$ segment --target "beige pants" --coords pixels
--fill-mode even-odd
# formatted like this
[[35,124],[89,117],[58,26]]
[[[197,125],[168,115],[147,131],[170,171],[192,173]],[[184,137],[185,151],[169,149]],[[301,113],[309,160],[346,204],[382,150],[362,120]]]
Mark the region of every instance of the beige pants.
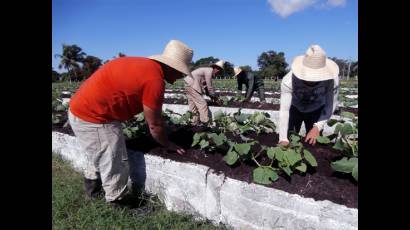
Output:
[[81,147],[86,155],[87,165],[84,174],[85,178],[94,180],[100,177],[101,179],[103,188],[105,192],[105,197],[107,201],[111,201],[121,199],[129,190],[127,186],[129,182],[129,170],[127,150],[125,144],[125,140],[122,131],[121,123],[117,121],[111,123],[99,124],[87,122],[75,116],[69,110],[69,121],[74,133],[78,140]]
[[191,87],[187,86],[185,89],[187,94],[189,110],[193,113],[193,117],[192,121],[194,124],[198,124],[199,120],[204,123],[210,122],[209,121],[209,109],[207,103],[201,94]]

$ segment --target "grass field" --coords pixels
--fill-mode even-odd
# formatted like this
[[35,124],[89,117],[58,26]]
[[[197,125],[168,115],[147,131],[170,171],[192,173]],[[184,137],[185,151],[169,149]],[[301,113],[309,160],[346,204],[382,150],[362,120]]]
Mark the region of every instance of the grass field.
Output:
[[127,209],[119,210],[108,206],[102,198],[93,202],[87,202],[84,198],[82,186],[82,176],[71,168],[70,165],[55,154],[53,154],[52,161],[52,205],[53,229],[144,229],[156,229],[160,230],[177,229],[184,229],[188,230],[197,229],[229,229],[224,226],[215,226],[208,222],[194,220],[193,216],[180,214],[166,210],[163,204],[155,197],[150,200],[147,205],[151,206],[155,210],[146,216],[140,216]]

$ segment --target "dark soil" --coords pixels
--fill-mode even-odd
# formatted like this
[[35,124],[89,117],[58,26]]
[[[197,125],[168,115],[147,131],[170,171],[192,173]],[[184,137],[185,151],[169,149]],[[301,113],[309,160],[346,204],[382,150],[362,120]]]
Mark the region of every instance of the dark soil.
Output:
[[[330,162],[341,158],[342,154],[338,151],[334,150],[331,146],[318,144],[314,147],[304,143],[305,148],[309,150],[316,158],[318,165],[317,169],[308,168],[308,172],[304,174],[295,173],[290,177],[280,174],[279,179],[269,186],[278,189],[291,193],[318,200],[327,200],[353,208],[358,208],[358,186],[351,175],[334,172],[330,166]],[[155,155],[180,162],[190,162],[205,165],[213,169],[218,173],[222,173],[228,177],[250,183],[252,182],[252,173],[256,165],[253,161],[247,161],[239,162],[232,166],[227,165],[223,159],[224,155],[227,151],[227,148],[217,149],[213,152],[204,151],[190,147],[194,133],[202,131],[195,127],[169,127],[168,131],[169,139],[187,150],[183,156],[176,153],[168,152],[158,144],[149,136],[145,136],[126,141],[127,148],[144,152],[148,154]],[[251,133],[246,136],[258,140],[262,145],[271,146],[275,146],[278,140],[278,136],[276,133],[270,134],[261,134]],[[53,131],[74,135],[70,126],[63,128],[64,122],[52,126]],[[264,165],[269,164],[270,160],[263,153],[257,160]],[[238,142],[242,142],[239,137],[235,136],[231,133],[225,133],[227,137]],[[252,146],[251,151],[260,151],[259,146],[256,145]]]
[[[278,180],[271,185],[266,187],[271,187],[317,200],[327,200],[353,208],[357,208],[358,202],[358,185],[350,175],[335,173],[330,166],[330,162],[342,157],[341,153],[331,148],[331,146],[322,145],[310,146],[305,143],[305,148],[309,150],[316,158],[319,166],[315,169],[309,169],[306,174],[293,174],[290,178],[286,175],[281,175]],[[256,165],[253,161],[246,161],[237,163],[232,167],[228,165],[224,162],[223,157],[228,149],[218,149],[214,152],[209,152],[191,148],[192,138],[195,132],[199,132],[194,128],[186,128],[174,129],[169,136],[171,140],[188,150],[183,156],[175,153],[167,152],[147,136],[127,141],[127,147],[133,150],[137,150],[180,162],[191,162],[208,166],[213,169],[218,173],[222,173],[228,177],[250,183],[252,182],[252,173]],[[248,136],[259,141],[262,145],[275,146],[278,140],[278,134],[267,134],[257,135],[254,133]],[[264,155],[257,160],[262,164],[269,164],[270,160]],[[251,151],[259,151],[256,145],[252,147]],[[227,133],[226,135],[231,139],[233,134]],[[239,138],[232,138],[238,141]]]

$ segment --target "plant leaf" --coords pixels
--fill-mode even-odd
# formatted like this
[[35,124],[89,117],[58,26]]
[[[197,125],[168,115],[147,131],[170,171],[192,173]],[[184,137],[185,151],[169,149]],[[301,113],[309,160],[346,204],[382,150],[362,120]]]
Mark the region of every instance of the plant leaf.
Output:
[[291,137],[291,142],[296,144],[296,143],[300,141],[300,137],[296,135],[292,134]]
[[350,118],[350,119],[354,119],[355,117],[355,115],[353,113],[345,111],[344,111],[339,114],[343,117]]
[[302,158],[301,154],[296,152],[296,151],[292,149],[289,149],[287,150],[285,155],[288,161],[291,166],[295,165],[296,163],[302,160]]
[[304,155],[304,157],[309,164],[314,167],[317,167],[317,162],[315,158],[308,150],[304,149],[303,151]]
[[280,162],[282,162],[284,159],[285,151],[284,151],[279,147],[275,147],[274,150],[274,155],[277,161],[278,160]]
[[200,148],[203,149],[209,146],[209,142],[203,139],[202,139],[199,144],[200,144]]
[[238,154],[243,155],[249,154],[248,153],[251,147],[251,144],[249,143],[243,143],[241,144],[236,144],[234,145],[234,149],[236,150]]
[[337,123],[334,133],[338,134],[339,133],[340,133],[343,128],[343,124],[339,123],[338,125]]
[[226,137],[223,133],[218,134],[220,135],[216,135],[216,134],[212,136],[212,139],[217,146],[218,146],[222,145],[227,138]]
[[226,115],[220,110],[219,110],[215,112],[214,115],[214,120],[219,120]]
[[280,166],[281,169],[289,176],[291,176],[293,172],[290,168],[289,166]]
[[322,144],[326,144],[330,143],[330,139],[328,137],[324,136],[318,136],[316,139],[316,141]]
[[353,128],[351,124],[347,123],[345,123],[342,128],[341,131],[341,135],[344,135],[342,136],[353,134]]
[[193,143],[191,144],[191,148],[192,147],[198,144],[200,141],[202,137],[205,133],[201,132],[197,133],[195,133],[193,137]]
[[275,151],[274,148],[271,147],[267,149],[267,155],[270,159],[274,159],[275,155]]
[[340,172],[348,173],[352,173],[355,166],[357,166],[358,162],[358,158],[350,158],[348,161],[347,157],[343,157],[342,159],[331,163],[331,166],[333,170]]
[[269,185],[270,184],[274,181],[275,181],[279,178],[277,174],[273,169],[266,167],[259,167],[253,170],[253,178],[254,182],[261,184]]
[[353,168],[352,173],[352,175],[357,182],[358,180],[358,164]]
[[307,165],[306,164],[302,162],[299,166],[295,167],[296,169],[302,172],[306,172],[307,168]]
[[333,119],[329,119],[327,123],[328,126],[331,127],[338,122],[337,120]]
[[127,137],[128,138],[132,138],[132,133],[130,129],[128,128],[127,128],[123,129],[124,136],[125,134]]
[[225,162],[229,165],[231,165],[235,164],[238,159],[239,159],[239,155],[234,151],[233,152],[231,148],[229,152],[228,150],[228,153],[223,157],[225,158],[223,158]]
[[144,113],[141,113],[137,115],[137,119],[135,120],[139,121],[137,122],[144,121],[145,117],[144,118]]
[[249,115],[247,114],[238,114],[240,115],[235,115],[234,117],[238,123],[242,123],[242,124],[248,119]]
[[260,113],[256,113],[256,114],[253,118],[252,116],[252,121],[257,124],[261,124],[265,119],[265,116],[264,115]]

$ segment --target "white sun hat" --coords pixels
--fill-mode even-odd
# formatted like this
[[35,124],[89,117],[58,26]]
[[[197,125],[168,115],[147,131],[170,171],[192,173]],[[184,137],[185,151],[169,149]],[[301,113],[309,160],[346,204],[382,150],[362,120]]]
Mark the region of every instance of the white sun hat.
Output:
[[337,64],[333,61],[327,58],[324,50],[318,45],[311,45],[306,51],[305,55],[298,56],[294,59],[292,64],[291,69],[294,75],[298,78],[302,80],[309,81],[314,81],[312,82],[328,80],[338,77],[339,73],[339,68]]
[[178,40],[172,40],[170,41],[169,41],[164,50],[162,54],[158,55],[154,55],[147,58],[149,58],[158,61],[167,65],[186,75],[190,75],[191,73],[189,66],[191,64],[193,56],[193,50],[185,44]]
[[234,77],[236,77],[242,70],[240,67],[234,67]]
[[225,62],[226,61],[220,60],[219,61],[210,65],[211,67],[214,66],[221,68],[223,71]]

